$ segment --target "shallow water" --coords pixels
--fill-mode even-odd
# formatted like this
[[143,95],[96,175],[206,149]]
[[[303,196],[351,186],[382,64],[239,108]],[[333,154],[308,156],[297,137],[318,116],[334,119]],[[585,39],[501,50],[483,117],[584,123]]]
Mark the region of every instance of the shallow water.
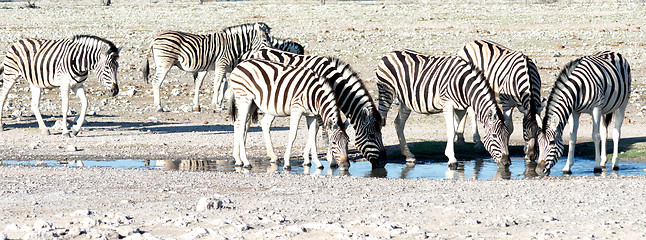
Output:
[[[325,169],[319,169],[301,166],[301,162],[292,160],[292,168],[287,172],[297,174],[345,175],[364,177],[407,178],[442,179],[479,179],[483,180],[500,179],[517,179],[538,177],[534,170],[535,164],[526,164],[522,158],[512,158],[512,165],[507,169],[498,169],[493,159],[476,160],[460,162],[459,170],[449,170],[446,162],[428,161],[416,164],[392,163],[387,164],[385,168],[373,170],[369,162],[353,162],[349,171],[341,172],[337,169],[330,169],[328,161],[322,161]],[[4,160],[1,164],[10,164],[82,167],[90,167],[152,169],[177,170],[207,171],[268,172],[286,172],[281,165],[271,164],[265,160],[252,161],[252,169],[236,168],[232,160],[115,160],[105,161],[89,160],[65,162],[53,161],[12,161]],[[619,162],[620,171],[612,171],[606,168],[603,173],[593,174],[594,160],[576,159],[572,168],[573,176],[612,176],[635,175],[645,175],[646,163],[640,162]],[[561,171],[565,163],[564,157],[552,170],[551,176],[562,176]]]

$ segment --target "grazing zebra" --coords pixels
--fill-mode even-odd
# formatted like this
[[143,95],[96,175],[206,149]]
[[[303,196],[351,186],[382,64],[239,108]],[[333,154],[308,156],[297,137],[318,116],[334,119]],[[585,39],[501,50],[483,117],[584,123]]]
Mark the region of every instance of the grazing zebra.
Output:
[[[296,136],[297,127],[301,116],[305,115],[310,133],[310,141],[314,141],[318,129],[317,114],[321,117],[329,137],[329,149],[338,162],[341,170],[347,170],[350,164],[347,158],[347,151],[348,139],[341,118],[332,86],[314,72],[306,68],[294,67],[260,59],[250,59],[239,64],[233,71],[230,78],[233,97],[231,101],[231,114],[234,121],[234,142],[233,155],[236,161],[236,165],[250,166],[245,153],[245,143],[249,114],[257,115],[257,110],[265,112],[265,117],[261,120],[267,151],[272,152],[271,139],[268,127],[276,116],[291,116],[290,125],[289,139],[284,158],[284,168],[290,168],[290,151]],[[312,157],[315,163],[320,167],[315,148],[311,148]]]
[[95,36],[83,35],[77,35],[70,39],[53,40],[35,39],[23,39],[12,45],[9,49],[3,63],[0,67],[0,73],[4,71],[2,90],[0,102],[0,130],[2,130],[2,124],[1,120],[4,103],[10,90],[17,80],[21,76],[29,83],[32,96],[31,107],[36,117],[42,134],[49,135],[49,131],[45,125],[39,110],[41,90],[46,89],[60,88],[62,103],[63,136],[71,136],[67,127],[67,117],[69,102],[69,93],[70,89],[79,97],[82,107],[77,123],[72,128],[72,135],[76,136],[80,132],[86,113],[88,102],[85,94],[84,83],[90,70],[96,71],[99,81],[108,88],[111,96],[118,94],[117,74],[119,50],[112,42]]
[[[617,171],[618,144],[626,106],[627,106],[631,88],[631,76],[629,63],[621,54],[608,51],[603,51],[589,56],[585,56],[570,62],[564,67],[556,80],[548,99],[540,133],[538,140],[540,150],[539,160],[537,169],[542,169],[544,173],[548,173],[562,154],[564,150],[562,137],[563,129],[569,120],[570,127],[569,151],[566,164],[562,173],[570,174],[573,162],[580,113],[592,114],[593,128],[592,137],[595,148],[595,163],[594,172],[601,172],[602,168],[606,163],[606,147],[607,129],[613,115],[615,116],[615,127],[613,134],[614,149],[612,160],[612,169]],[[599,126],[603,127],[600,132]]]
[[[205,76],[209,70],[215,70],[214,89],[212,107],[221,107],[227,83],[226,79],[226,73],[230,73],[235,66],[256,50],[270,45],[269,35],[270,29],[265,23],[259,22],[229,27],[215,33],[207,35],[199,35],[175,31],[163,32],[155,37],[150,47],[156,69],[152,85],[154,101],[154,105],[159,112],[163,111],[160,100],[160,87],[169,70],[174,66],[193,74],[195,84],[194,88],[193,111],[200,111],[199,98],[199,91]],[[148,57],[147,57],[142,66],[144,80],[148,83],[149,67]]]
[[[371,162],[373,168],[379,168],[384,167],[387,162],[387,156],[385,148],[383,144],[381,135],[382,119],[368,91],[363,82],[347,63],[335,58],[330,57],[298,55],[278,50],[266,48],[262,48],[254,54],[253,58],[258,58],[286,64],[293,66],[311,69],[326,80],[332,85],[342,112],[349,118],[356,133],[355,139],[358,150],[362,153],[365,158]],[[315,147],[314,143],[308,143],[305,147]],[[327,154],[332,166],[334,160]]]
[[415,162],[414,157],[407,146],[403,131],[406,120],[412,111],[424,114],[444,113],[447,131],[447,145],[444,153],[449,159],[448,166],[453,169],[457,166],[457,161],[454,155],[453,140],[455,133],[456,115],[458,123],[468,107],[473,107],[485,130],[484,143],[485,147],[499,165],[504,166],[510,165],[508,146],[509,133],[504,125],[502,112],[496,103],[494,94],[488,85],[484,76],[474,65],[457,57],[435,57],[408,50],[392,52],[382,58],[376,71],[379,94],[379,110],[382,117],[386,120],[387,113],[395,97],[399,97],[400,107],[395,123],[400,144],[401,152],[405,155],[408,162]]
[[297,54],[302,55],[304,54],[304,47],[300,44],[294,41],[275,37],[272,36],[270,39],[271,45],[272,48],[277,49],[288,52]]
[[[505,123],[510,133],[513,132],[512,112],[514,108],[518,108],[520,112],[524,114],[523,121],[523,137],[525,141],[525,155],[528,160],[535,161],[538,155],[538,147],[536,141],[539,130],[537,117],[540,112],[541,102],[540,92],[541,82],[536,65],[534,64],[532,60],[520,52],[509,49],[492,41],[484,40],[478,40],[465,45],[463,49],[457,55],[467,61],[471,62],[484,74],[495,94],[498,102],[502,107]],[[472,117],[472,124],[474,135],[474,142],[479,143],[479,137],[475,117]],[[461,135],[464,131],[464,122],[464,118],[458,130],[458,139],[464,139]]]

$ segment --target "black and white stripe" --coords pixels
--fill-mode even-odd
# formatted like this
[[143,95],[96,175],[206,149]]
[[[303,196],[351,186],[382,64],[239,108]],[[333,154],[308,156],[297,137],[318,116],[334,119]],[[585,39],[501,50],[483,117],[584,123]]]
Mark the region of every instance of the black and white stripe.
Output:
[[304,47],[300,44],[294,41],[286,39],[279,38],[272,36],[270,39],[272,48],[292,53],[302,55],[304,54]]
[[256,52],[253,57],[310,69],[326,80],[332,85],[338,101],[340,109],[349,119],[356,132],[355,137],[355,144],[364,157],[376,168],[384,167],[387,162],[387,155],[383,144],[381,135],[382,119],[364,83],[348,64],[338,59],[331,57],[298,55],[274,49],[263,48]]
[[[319,115],[323,120],[325,129],[329,136],[329,149],[343,171],[348,169],[350,164],[347,158],[347,149],[348,139],[342,122],[335,95],[331,85],[324,79],[319,77],[316,73],[306,68],[295,67],[260,59],[250,59],[239,64],[230,75],[231,89],[233,94],[231,112],[234,121],[234,143],[233,154],[237,165],[249,166],[245,151],[245,145],[244,141],[250,113],[257,113],[258,109],[266,114],[261,121],[268,153],[272,153],[269,129],[274,118],[278,116],[291,116],[289,139],[284,158],[284,166],[288,169],[291,148],[295,139],[299,120],[304,115],[306,117],[310,133],[317,131],[318,125],[316,119]],[[317,165],[321,166],[317,159],[316,148],[311,148],[313,159]],[[315,135],[310,135],[310,141],[315,141]]]
[[[0,93],[0,131],[2,127],[1,119],[4,103],[10,90],[17,80],[21,76],[29,83],[32,96],[31,107],[37,119],[42,134],[49,134],[49,131],[45,125],[39,110],[41,89],[47,89],[60,88],[61,92],[63,123],[67,123],[67,115],[69,103],[69,94],[70,88],[80,99],[82,106],[78,121],[72,128],[72,134],[76,135],[80,130],[84,120],[88,104],[83,85],[90,70],[94,70],[102,84],[109,88],[111,95],[115,96],[118,92],[117,74],[119,50],[112,42],[95,36],[79,35],[69,39],[54,40],[36,39],[22,39],[11,46],[8,51],[1,67],[0,72],[4,72],[2,84],[2,93]],[[63,135],[69,136],[68,124],[63,124]]]
[[[258,22],[229,27],[215,33],[206,35],[200,35],[175,31],[167,31],[156,36],[150,47],[156,69],[152,87],[154,99],[154,105],[158,111],[163,111],[160,100],[160,87],[169,70],[174,66],[188,72],[194,73],[195,84],[194,89],[193,110],[200,111],[199,98],[199,90],[208,71],[215,70],[214,87],[214,93],[211,107],[221,107],[227,85],[226,76],[236,65],[256,50],[262,47],[270,46],[269,34],[271,29],[264,23]],[[142,66],[144,79],[148,82],[149,67],[148,58]]]
[[445,153],[449,160],[449,168],[457,167],[457,161],[454,155],[453,140],[455,133],[455,115],[460,121],[468,107],[472,107],[483,125],[485,132],[483,140],[485,147],[499,165],[510,165],[508,146],[509,133],[504,126],[502,112],[496,103],[494,94],[480,71],[472,64],[457,57],[435,57],[408,50],[392,52],[382,58],[377,69],[377,81],[379,92],[379,111],[384,119],[395,97],[400,101],[400,107],[395,123],[402,153],[406,156],[407,161],[416,161],[407,146],[403,131],[406,120],[412,111],[424,114],[444,113],[447,131],[447,144]]
[[557,162],[564,150],[562,137],[563,129],[569,120],[570,126],[570,132],[569,151],[566,165],[562,172],[570,174],[573,163],[579,117],[581,113],[592,114],[593,127],[592,138],[595,145],[595,172],[600,172],[607,161],[606,154],[606,148],[607,128],[614,114],[615,120],[615,127],[613,134],[614,149],[612,160],[612,169],[617,171],[618,143],[626,106],[627,106],[631,88],[631,76],[629,63],[621,54],[608,51],[603,51],[571,61],[564,67],[556,80],[548,99],[539,137],[539,145],[540,149],[538,169],[543,169],[543,173],[549,173],[550,168]]
[[[538,146],[536,142],[539,129],[538,124],[537,117],[540,112],[541,102],[540,92],[541,82],[537,67],[531,59],[520,52],[512,50],[494,42],[486,40],[477,40],[466,44],[458,54],[458,56],[472,63],[484,74],[495,94],[498,102],[502,107],[506,125],[510,133],[513,132],[512,113],[514,108],[518,108],[519,111],[524,114],[523,121],[523,136],[526,143],[525,148],[525,154],[527,159],[532,161],[536,160],[538,153]],[[474,141],[478,141],[477,125],[473,124],[474,132]],[[462,127],[458,132],[464,132]]]

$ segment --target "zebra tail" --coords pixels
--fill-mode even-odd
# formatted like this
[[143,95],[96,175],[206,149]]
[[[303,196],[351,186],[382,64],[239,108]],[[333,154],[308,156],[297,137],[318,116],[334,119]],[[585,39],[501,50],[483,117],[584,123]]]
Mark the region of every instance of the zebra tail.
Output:
[[149,74],[150,70],[149,66],[149,62],[148,58],[145,58],[142,62],[142,66],[141,66],[143,77],[144,80],[146,84],[149,84]]
[[[4,63],[3,63],[1,64],[0,65],[0,74],[1,76],[4,70]],[[0,77],[0,86],[4,85],[3,84],[3,81],[4,77]]]
[[254,104],[253,109],[254,109],[251,113],[251,119],[250,119],[252,123],[257,123],[259,118],[259,114],[258,109],[259,109],[255,103],[252,104]]
[[[606,127],[607,126],[610,124],[610,123],[612,119],[613,113],[609,113],[609,114],[604,115],[604,119],[603,119]],[[614,121],[623,121],[623,119],[617,119]]]
[[233,97],[228,101],[230,102],[229,113],[229,114],[231,118],[235,123],[237,115],[237,110],[235,102],[235,98]]

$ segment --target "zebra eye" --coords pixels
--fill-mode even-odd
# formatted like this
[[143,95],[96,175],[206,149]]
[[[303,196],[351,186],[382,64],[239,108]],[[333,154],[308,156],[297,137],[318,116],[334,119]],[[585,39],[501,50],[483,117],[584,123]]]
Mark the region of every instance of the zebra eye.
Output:
[[554,145],[555,143],[555,141],[553,140],[549,142],[549,145]]

